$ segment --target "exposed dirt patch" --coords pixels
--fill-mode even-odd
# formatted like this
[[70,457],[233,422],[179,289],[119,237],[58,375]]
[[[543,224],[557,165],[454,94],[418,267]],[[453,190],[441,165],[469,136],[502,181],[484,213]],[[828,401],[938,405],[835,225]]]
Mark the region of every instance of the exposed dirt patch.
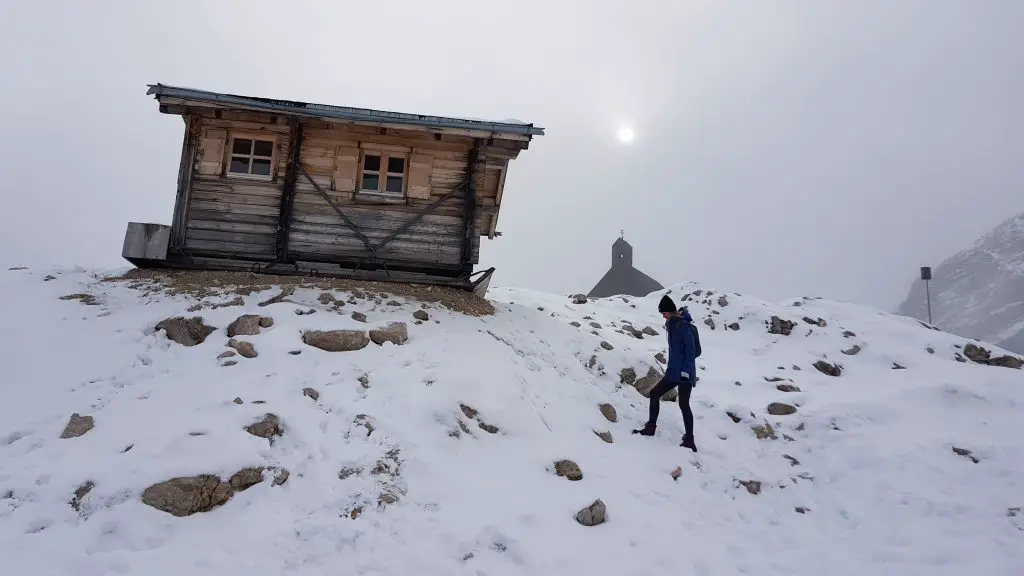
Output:
[[245,296],[278,286],[284,288],[290,287],[317,288],[324,290],[358,292],[386,292],[390,294],[426,302],[438,303],[454,311],[473,316],[486,316],[494,313],[494,308],[490,302],[466,291],[446,287],[414,284],[289,276],[235,272],[176,270],[131,269],[124,274],[103,278],[104,282],[129,282],[131,288],[152,292],[160,292],[173,295],[186,295],[201,299],[207,297],[229,294]]

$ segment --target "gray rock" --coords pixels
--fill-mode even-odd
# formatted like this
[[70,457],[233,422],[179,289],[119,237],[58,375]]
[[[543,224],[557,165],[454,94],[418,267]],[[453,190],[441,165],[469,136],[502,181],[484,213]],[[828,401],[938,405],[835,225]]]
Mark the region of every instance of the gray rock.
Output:
[[[263,472],[268,469],[264,467],[249,467],[241,470],[232,475],[228,483],[231,488],[234,492],[241,492],[263,481]],[[278,468],[269,468],[275,475],[271,485],[276,486],[284,484],[290,476],[289,470]]]
[[63,439],[76,437],[80,437],[89,431],[94,428],[94,418],[91,416],[82,416],[77,413],[73,413],[70,417],[68,422],[60,437]]
[[606,522],[606,505],[600,499],[596,499],[592,504],[578,512],[575,517],[577,522],[584,526],[595,526]]
[[[637,379],[634,385],[638,392],[645,397],[649,398],[651,391],[661,379],[662,375],[658,370],[650,366],[647,373],[644,377]],[[662,401],[669,402],[675,402],[678,398],[678,388],[673,388],[662,396]]]
[[620,384],[627,385],[634,385],[636,381],[637,377],[635,369],[631,367],[625,367],[620,372]]
[[658,336],[659,332],[654,328],[650,326],[646,326],[642,329],[642,333],[647,335],[650,336]]
[[952,449],[953,452],[958,455],[969,459],[976,464],[980,462],[980,459],[973,455],[972,451],[970,450],[957,447],[953,446]]
[[95,486],[94,481],[87,481],[81,485],[75,490],[72,498],[69,502],[70,506],[77,512],[81,511],[81,506],[85,498],[92,490]]
[[566,459],[555,462],[555,472],[558,476],[566,478],[571,481],[577,481],[582,480],[583,476],[581,469],[575,462]]
[[792,384],[780,384],[776,386],[778,391],[790,393],[795,392],[801,392],[801,389],[799,387]]
[[422,310],[417,310],[413,313],[413,317],[417,320],[424,321],[424,322],[429,320],[429,315],[426,311],[421,309]]
[[408,331],[406,323],[402,322],[393,322],[382,328],[374,329],[369,331],[369,337],[375,344],[382,345],[386,342],[390,342],[396,345],[403,345],[408,339]]
[[572,298],[573,304],[585,304],[588,300],[586,295],[582,294],[575,294]]
[[750,494],[755,495],[759,494],[761,491],[761,482],[754,480],[738,480],[738,483],[744,487]]
[[254,358],[258,356],[258,354],[253,344],[249,342],[237,340],[232,338],[228,341],[227,345],[237,351],[242,356],[246,358]]
[[705,318],[704,322],[711,330],[715,330],[716,325],[713,319],[709,317]]
[[795,326],[795,322],[787,320],[783,320],[777,316],[772,316],[768,328],[768,332],[772,334],[786,335],[786,336],[790,335]]
[[589,324],[592,328],[597,329],[601,329],[602,327],[600,323],[594,322],[590,322]]
[[320,395],[318,391],[311,387],[305,387],[302,391],[304,396],[308,397],[315,401],[319,399]]
[[718,304],[720,307],[724,307],[728,306],[729,303],[727,298],[726,295],[721,295],[718,299]]
[[245,427],[245,430],[252,435],[271,440],[275,437],[283,435],[281,430],[279,417],[273,414],[267,412],[262,419]]
[[858,354],[862,350],[861,346],[857,345],[853,345],[851,348],[840,351],[844,354],[852,356]]
[[308,331],[303,333],[303,343],[330,352],[356,351],[364,348],[369,344],[370,340],[365,331],[357,330],[333,330],[329,331]]
[[595,434],[602,439],[605,443],[613,443],[613,439],[612,435],[610,431],[606,431],[600,432],[595,431]]
[[797,409],[793,406],[788,404],[777,402],[773,402],[768,405],[766,409],[769,414],[775,416],[784,416],[794,414]]
[[740,324],[736,322],[732,322],[734,323],[731,323],[727,326],[728,330],[736,331],[740,330]]
[[818,371],[824,374],[835,377],[841,376],[842,368],[838,365],[834,363],[829,363],[823,360],[818,360],[813,365]]
[[617,421],[617,412],[615,408],[611,404],[605,403],[599,404],[599,408],[602,414],[608,421],[613,423]]
[[581,323],[576,321],[572,321],[574,322],[570,322],[570,325],[577,328],[581,327]]
[[233,350],[228,350],[223,352],[217,356],[217,359],[223,359],[233,357],[237,355],[237,352]]
[[233,401],[234,403],[239,405],[243,404],[243,400],[239,397],[236,397]]
[[260,333],[262,316],[253,314],[247,314],[239,317],[230,324],[227,329],[227,337],[232,338],[244,335],[257,335]]
[[352,319],[356,321],[365,323],[367,320],[367,318],[365,314],[360,312],[352,312],[351,317]]
[[168,339],[186,346],[192,346],[203,343],[206,338],[216,330],[216,328],[204,324],[202,317],[196,317],[187,318],[181,317],[167,318],[156,325],[156,330],[164,330]]
[[604,349],[609,351],[614,349],[614,348],[611,344],[606,341],[602,341],[599,346]]
[[179,517],[188,516],[195,513],[207,511],[224,504],[231,498],[233,491],[230,484],[222,482],[214,475],[205,474],[191,477],[179,477],[155,484],[145,489],[142,495],[142,503]]

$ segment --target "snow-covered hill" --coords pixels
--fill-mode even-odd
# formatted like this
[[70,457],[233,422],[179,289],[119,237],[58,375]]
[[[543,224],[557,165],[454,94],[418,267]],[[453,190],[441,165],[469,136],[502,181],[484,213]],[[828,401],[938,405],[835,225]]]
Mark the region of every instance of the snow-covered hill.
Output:
[[[230,288],[233,277],[210,275],[199,282],[103,281],[97,271],[24,269],[0,272],[2,389],[0,408],[0,556],[6,573],[22,576],[79,574],[202,575],[308,574],[441,575],[689,574],[710,575],[1020,575],[1024,566],[1024,437],[1019,433],[1024,399],[1024,371],[977,363],[985,354],[966,341],[905,318],[849,304],[804,298],[776,304],[692,284],[669,287],[672,297],[685,300],[701,329],[700,382],[694,392],[698,454],[679,447],[682,421],[676,406],[664,403],[657,437],[630,435],[646,419],[647,401],[628,381],[647,376],[664,344],[657,298],[613,298],[576,304],[567,297],[514,289],[492,290],[493,314],[481,303],[427,288],[335,289],[343,283]],[[575,515],[600,499],[606,522],[585,527]],[[398,326],[372,335],[309,332],[375,329],[405,321],[407,341]],[[232,330],[239,354],[227,357],[228,327],[247,314]],[[790,415],[769,415],[771,402],[796,408]],[[201,323],[161,322],[173,317],[202,317]],[[303,341],[329,348],[366,345],[359,350],[330,352]]]
[[[947,332],[998,343],[1002,346],[1018,353],[1024,353],[1024,212],[1005,221],[966,249],[944,261],[934,269],[931,287],[933,323]],[[917,279],[912,285],[908,296],[898,309],[898,313],[923,320],[927,319],[926,289],[923,281]]]

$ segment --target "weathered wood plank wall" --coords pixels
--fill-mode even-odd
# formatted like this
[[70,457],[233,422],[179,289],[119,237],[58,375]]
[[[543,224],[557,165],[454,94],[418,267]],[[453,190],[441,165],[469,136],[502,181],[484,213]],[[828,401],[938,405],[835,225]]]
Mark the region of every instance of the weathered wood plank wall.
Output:
[[[524,144],[512,141],[479,141],[467,136],[405,130],[303,119],[299,165],[376,247],[419,215],[419,219],[380,249],[376,256],[394,265],[458,269],[466,267],[462,260],[467,214],[472,214],[473,224],[468,264],[479,263],[480,236],[492,233],[508,161],[517,156]],[[281,204],[290,152],[288,118],[266,114],[226,111],[200,110],[187,114],[194,137],[183,144],[183,170],[187,170],[181,186],[185,208],[181,213],[184,250],[197,254],[222,255],[267,261],[275,260],[279,246]],[[288,225],[287,257],[314,262],[359,261],[371,255],[358,235],[346,226],[336,211],[300,172],[296,180]],[[361,150],[376,150],[399,152],[407,158],[405,199],[383,201],[354,194],[360,174]],[[249,179],[226,175],[232,135],[274,140],[274,158],[269,180]],[[466,193],[457,189],[466,179],[470,150],[477,145],[477,161],[472,170],[476,199],[474,210],[466,211]]]

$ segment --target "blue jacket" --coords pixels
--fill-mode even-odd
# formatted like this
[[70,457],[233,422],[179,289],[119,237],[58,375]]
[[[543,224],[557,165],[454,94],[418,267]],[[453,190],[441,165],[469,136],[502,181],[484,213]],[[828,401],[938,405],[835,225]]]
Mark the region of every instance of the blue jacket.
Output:
[[685,310],[678,316],[671,316],[665,324],[668,340],[668,361],[665,372],[667,380],[673,382],[684,382],[683,371],[689,376],[684,378],[691,383],[695,382],[696,373],[695,356],[695,347],[693,335],[689,325],[693,318]]

